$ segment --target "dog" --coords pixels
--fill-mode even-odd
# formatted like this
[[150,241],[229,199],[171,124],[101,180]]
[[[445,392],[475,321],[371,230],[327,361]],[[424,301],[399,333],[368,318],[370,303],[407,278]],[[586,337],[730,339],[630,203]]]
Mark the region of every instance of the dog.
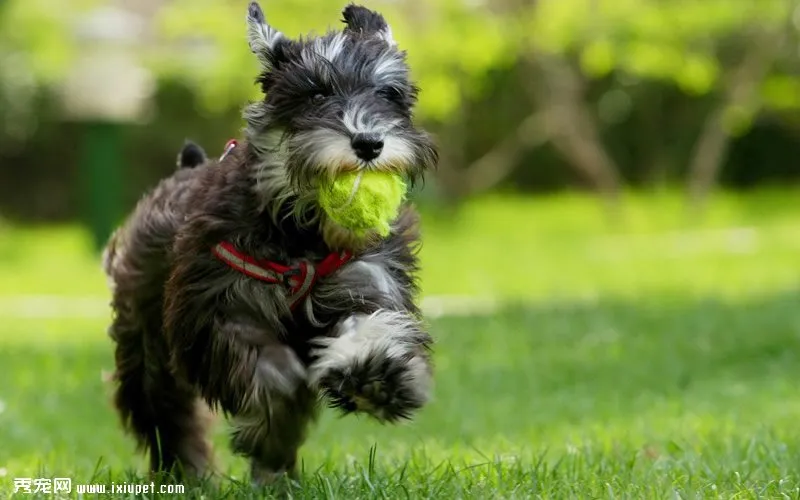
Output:
[[103,267],[111,287],[113,319],[108,332],[115,345],[115,404],[124,427],[150,456],[150,470],[194,477],[214,471],[212,452],[206,437],[211,409],[226,415],[232,424],[231,448],[249,459],[253,482],[263,485],[295,472],[298,452],[324,401],[345,413],[363,413],[388,424],[410,419],[431,399],[433,340],[416,305],[419,243],[418,216],[412,205],[405,203],[387,236],[351,232],[326,216],[316,202],[319,181],[357,168],[400,173],[413,185],[438,164],[437,146],[430,135],[416,126],[412,117],[419,90],[410,77],[405,52],[400,50],[383,15],[352,3],[343,9],[344,29],[292,40],[268,24],[259,3],[251,2],[246,17],[247,39],[262,68],[257,80],[264,97],[243,108],[243,140],[230,142],[219,159],[208,159],[201,147],[187,142],[178,158],[178,168],[146,194],[109,240],[103,254]]

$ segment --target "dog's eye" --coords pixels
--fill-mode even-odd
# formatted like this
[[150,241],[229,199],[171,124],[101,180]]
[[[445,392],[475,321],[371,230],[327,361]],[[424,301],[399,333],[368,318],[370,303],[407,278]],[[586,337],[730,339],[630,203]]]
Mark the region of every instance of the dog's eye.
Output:
[[315,94],[314,94],[312,98],[312,103],[316,105],[319,105],[323,103],[328,98],[328,94],[322,93],[323,92],[319,92]]
[[377,92],[379,96],[396,103],[402,102],[403,95],[400,90],[395,87],[391,86],[380,87]]

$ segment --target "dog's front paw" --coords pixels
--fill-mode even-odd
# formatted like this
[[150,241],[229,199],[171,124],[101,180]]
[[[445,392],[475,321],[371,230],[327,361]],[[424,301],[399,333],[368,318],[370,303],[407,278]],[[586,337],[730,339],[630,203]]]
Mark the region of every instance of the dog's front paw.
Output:
[[311,380],[328,398],[331,406],[338,408],[346,413],[365,412],[382,421],[390,422],[411,418],[412,414],[426,403],[430,397],[431,371],[427,350],[430,339],[419,327],[415,320],[402,313],[386,311],[380,311],[371,315],[353,316],[340,324],[336,337],[319,339],[318,344],[322,347],[314,352],[316,359],[311,368]]
[[427,362],[419,356],[405,356],[401,358],[389,358],[377,353],[370,358],[350,367],[331,371],[321,382],[321,386],[332,407],[341,409],[344,413],[365,412],[381,421],[393,422],[403,419],[410,419],[415,411],[421,408],[429,399],[430,376],[428,372]]

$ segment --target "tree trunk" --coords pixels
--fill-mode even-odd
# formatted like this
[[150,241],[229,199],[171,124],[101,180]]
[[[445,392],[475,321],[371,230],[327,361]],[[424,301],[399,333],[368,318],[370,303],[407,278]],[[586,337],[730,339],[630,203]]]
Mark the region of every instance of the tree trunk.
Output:
[[579,73],[566,62],[554,57],[539,55],[535,62],[531,53],[526,60],[528,66],[540,68],[538,78],[528,78],[526,87],[529,93],[545,110],[551,127],[552,141],[554,145],[578,171],[588,178],[604,198],[610,207],[617,207],[621,184],[617,165],[607,152],[603,144],[594,119],[587,108],[583,93],[583,81]]
[[770,68],[776,55],[782,47],[786,37],[785,32],[760,32],[753,38],[748,51],[730,76],[730,82],[725,91],[723,101],[708,116],[689,163],[689,169],[687,189],[690,216],[695,217],[703,211],[706,201],[716,182],[721,168],[726,159],[730,144],[731,138],[724,125],[725,112],[732,106],[750,106],[754,111],[756,118],[760,105],[758,92],[760,85]]
[[708,116],[689,164],[688,191],[689,201],[689,208],[692,213],[702,212],[705,201],[718,176],[719,171],[726,158],[730,142],[730,138],[723,125],[724,105],[721,105]]
[[524,119],[518,126],[515,131],[490,151],[474,162],[464,171],[464,178],[465,190],[470,193],[490,190],[510,175],[518,164],[521,156],[524,152],[545,143],[550,137],[546,125],[545,116],[541,113],[535,112]]
[[445,153],[438,176],[446,192],[456,197],[464,197],[491,189],[507,178],[518,164],[522,154],[549,141],[562,153],[569,163],[590,181],[612,208],[617,206],[620,190],[620,181],[616,164],[606,152],[591,114],[586,108],[583,97],[581,77],[565,63],[557,61],[544,68],[546,86],[542,89],[534,83],[542,78],[538,67],[530,64],[524,75],[526,86],[536,109],[518,124],[517,128],[488,152],[464,168],[459,168],[457,158],[461,157],[464,145],[458,142],[463,138],[460,128],[463,120],[454,119],[448,128],[443,142]]

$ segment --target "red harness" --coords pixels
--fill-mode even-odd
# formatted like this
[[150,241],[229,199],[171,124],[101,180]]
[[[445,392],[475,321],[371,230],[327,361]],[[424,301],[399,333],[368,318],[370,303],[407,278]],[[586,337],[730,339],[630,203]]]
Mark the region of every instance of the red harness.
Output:
[[240,252],[229,242],[221,242],[213,248],[214,255],[234,269],[256,279],[273,284],[281,284],[289,290],[289,305],[292,310],[307,296],[318,279],[330,275],[341,267],[352,258],[352,253],[346,252],[329,254],[326,258],[316,264],[303,260],[294,265],[289,266],[265,260],[260,261]]

